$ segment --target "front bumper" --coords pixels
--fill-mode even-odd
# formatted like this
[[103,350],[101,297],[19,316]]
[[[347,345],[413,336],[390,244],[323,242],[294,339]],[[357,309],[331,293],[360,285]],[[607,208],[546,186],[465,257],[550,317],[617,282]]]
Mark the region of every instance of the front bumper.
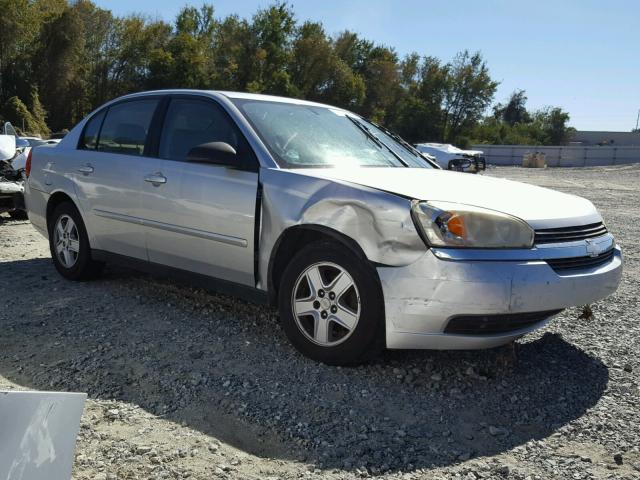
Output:
[[[488,348],[504,344],[544,325],[550,318],[544,318],[535,324],[501,333],[468,335],[444,333],[451,318],[462,316],[485,316],[537,312],[547,312],[551,315],[564,308],[590,303],[608,296],[617,289],[622,273],[622,257],[620,249],[616,246],[611,260],[599,266],[559,273],[553,270],[541,256],[558,258],[564,254],[563,248],[544,248],[527,252],[525,260],[515,260],[513,250],[509,253],[497,251],[487,252],[487,260],[479,259],[477,251],[428,250],[418,261],[404,267],[378,267],[378,271],[385,299],[387,348],[469,349]],[[581,248],[575,243],[565,248],[575,252]]]
[[472,157],[466,157],[455,159],[449,161],[446,167],[449,170],[464,172],[477,173],[486,170],[486,159],[482,156],[474,156]]

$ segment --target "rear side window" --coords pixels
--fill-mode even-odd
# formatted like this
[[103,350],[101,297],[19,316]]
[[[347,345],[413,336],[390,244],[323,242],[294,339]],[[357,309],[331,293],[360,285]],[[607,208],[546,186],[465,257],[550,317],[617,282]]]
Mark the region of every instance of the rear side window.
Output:
[[101,125],[104,118],[105,113],[103,111],[92,117],[87,123],[85,127],[82,139],[80,144],[80,148],[84,149],[95,150],[97,146],[98,137]]
[[145,144],[153,116],[158,103],[158,99],[147,99],[141,100],[129,101],[115,105],[109,108],[106,114],[99,136],[97,151],[101,151],[132,155],[143,155]]
[[160,143],[159,154],[160,158],[182,161],[186,159],[188,153],[193,147],[210,142],[226,142],[236,150],[240,159],[248,157],[250,148],[246,141],[233,122],[220,107],[209,101],[194,99],[172,99],[166,114]]

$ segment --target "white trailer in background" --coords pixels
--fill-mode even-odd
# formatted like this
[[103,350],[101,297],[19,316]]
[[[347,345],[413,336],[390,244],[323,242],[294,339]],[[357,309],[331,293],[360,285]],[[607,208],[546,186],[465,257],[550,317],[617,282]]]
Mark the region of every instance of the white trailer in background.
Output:
[[450,144],[432,143],[420,143],[415,145],[416,149],[422,153],[428,154],[435,158],[437,162],[442,168],[450,170],[470,172],[476,173],[487,168],[482,150],[464,150],[456,147]]

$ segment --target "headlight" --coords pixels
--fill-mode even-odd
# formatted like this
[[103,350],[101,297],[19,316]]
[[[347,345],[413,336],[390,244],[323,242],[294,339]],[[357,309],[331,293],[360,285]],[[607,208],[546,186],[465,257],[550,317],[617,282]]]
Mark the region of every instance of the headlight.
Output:
[[414,201],[412,205],[412,212],[415,223],[429,246],[444,247],[489,248],[532,248],[534,239],[534,231],[526,222],[510,215],[491,210],[478,207],[446,202],[426,202]]

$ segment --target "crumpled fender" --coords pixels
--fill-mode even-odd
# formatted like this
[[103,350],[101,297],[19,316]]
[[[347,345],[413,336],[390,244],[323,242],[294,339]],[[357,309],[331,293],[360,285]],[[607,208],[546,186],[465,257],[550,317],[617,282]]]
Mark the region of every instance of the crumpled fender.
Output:
[[303,169],[294,171],[271,169],[263,169],[261,173],[262,195],[259,270],[260,283],[265,286],[271,254],[279,239],[288,228],[301,225],[319,225],[336,231],[350,238],[358,244],[370,261],[389,266],[403,266],[414,262],[424,254],[426,248],[417,231],[411,217],[410,200],[393,194],[346,182],[319,178],[305,175]]

